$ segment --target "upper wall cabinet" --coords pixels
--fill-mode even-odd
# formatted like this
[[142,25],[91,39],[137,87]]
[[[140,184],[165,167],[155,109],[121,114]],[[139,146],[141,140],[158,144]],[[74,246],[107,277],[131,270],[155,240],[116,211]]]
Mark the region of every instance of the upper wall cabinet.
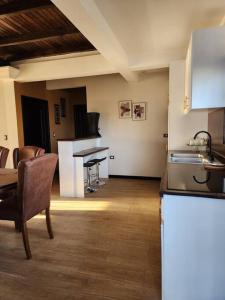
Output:
[[225,107],[225,27],[215,27],[217,28],[204,29],[193,32],[188,51],[186,60],[185,89],[185,106],[191,109],[210,108]]

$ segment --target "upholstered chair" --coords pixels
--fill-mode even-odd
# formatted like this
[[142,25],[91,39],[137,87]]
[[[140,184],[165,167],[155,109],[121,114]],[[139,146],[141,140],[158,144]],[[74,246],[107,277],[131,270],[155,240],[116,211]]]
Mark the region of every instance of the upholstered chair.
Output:
[[0,146],[0,168],[5,168],[6,162],[7,162],[7,158],[9,153],[9,149],[8,149],[4,147]]
[[46,216],[46,221],[48,233],[50,238],[53,239],[53,233],[50,220],[50,198],[53,179],[58,157],[56,154],[46,154],[39,157],[23,160],[18,165],[18,177],[17,192],[13,195],[5,199],[0,202],[0,219],[5,220],[14,221],[17,225],[19,232],[22,232],[23,241],[27,259],[31,259],[32,257],[29,243],[27,227],[27,222],[36,215],[45,210]]
[[21,160],[31,158],[40,156],[44,154],[45,152],[45,150],[41,148],[34,146],[25,146],[21,148],[15,148],[13,152],[13,160],[14,168],[17,169],[18,164]]

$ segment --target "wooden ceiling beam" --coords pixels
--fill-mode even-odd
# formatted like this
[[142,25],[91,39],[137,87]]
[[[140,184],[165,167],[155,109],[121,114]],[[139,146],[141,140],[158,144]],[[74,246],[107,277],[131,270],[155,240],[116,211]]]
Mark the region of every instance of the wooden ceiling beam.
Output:
[[[31,53],[25,53],[19,52],[21,53],[15,52],[11,52],[9,56],[0,52],[0,58],[1,56],[3,61],[16,61],[41,57],[61,55],[69,53],[74,53],[86,51],[95,51],[96,49],[89,43],[83,43],[78,46],[74,47],[74,48],[70,46],[66,46],[58,47],[60,48],[54,50],[52,49],[34,51]],[[4,48],[0,48],[0,50],[3,49]]]
[[79,31],[74,28],[72,29],[56,30],[51,32],[35,33],[23,35],[22,36],[14,37],[1,38],[0,41],[0,47],[12,46],[30,43],[33,42],[38,42],[52,39],[57,38],[61,38],[69,36],[74,35],[74,34],[82,36],[82,35]]
[[3,5],[0,6],[0,18],[2,18],[8,16],[12,16],[17,15],[23,12],[29,11],[30,12],[34,10],[42,9],[43,8],[54,7],[53,3],[51,1],[41,0],[25,0],[18,2],[14,2]]

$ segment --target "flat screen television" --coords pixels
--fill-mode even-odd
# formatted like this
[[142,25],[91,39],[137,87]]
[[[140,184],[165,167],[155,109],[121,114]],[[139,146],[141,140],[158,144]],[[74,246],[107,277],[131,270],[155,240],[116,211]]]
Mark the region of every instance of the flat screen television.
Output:
[[99,134],[99,129],[98,125],[99,123],[100,113],[96,112],[88,112],[87,115],[87,135],[90,136],[101,137],[100,132]]

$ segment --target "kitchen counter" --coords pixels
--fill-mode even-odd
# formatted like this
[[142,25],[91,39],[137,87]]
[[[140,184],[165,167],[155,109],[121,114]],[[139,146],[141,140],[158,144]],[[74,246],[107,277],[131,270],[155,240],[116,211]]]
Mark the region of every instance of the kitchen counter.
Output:
[[74,197],[85,198],[85,191],[86,171],[83,167],[84,163],[92,159],[99,159],[105,157],[107,158],[101,163],[99,170],[99,174],[100,178],[108,178],[108,166],[109,162],[108,155],[108,147],[101,147],[101,137],[89,137],[81,139],[72,139],[58,140],[59,164],[60,188],[60,196],[65,197]]
[[[223,299],[225,294],[224,278],[225,274],[224,260],[225,242],[223,238],[225,229],[225,187],[225,179],[224,162],[220,157],[216,157],[215,163],[220,170],[206,170],[204,166],[212,167],[208,160],[207,154],[203,152],[199,153],[204,157],[194,156],[201,159],[203,163],[183,163],[181,159],[189,156],[176,155],[183,152],[170,151],[165,174],[161,182],[161,204],[160,208],[161,224],[161,241],[162,283],[162,299],[167,300],[197,300],[212,299]],[[193,155],[188,162],[193,161]],[[171,158],[171,153],[175,154]]]
[[103,151],[107,150],[110,148],[108,147],[92,147],[94,148],[87,149],[77,152],[73,154],[73,157],[83,157],[93,154]]
[[63,141],[65,142],[78,141],[88,140],[100,138],[102,137],[94,136],[88,136],[90,137],[77,138],[73,138],[75,137],[69,138],[59,139],[56,141]]
[[[165,194],[190,196],[203,197],[225,199],[225,172],[218,170],[214,171],[205,170],[204,165],[200,164],[192,164],[176,163],[172,163],[168,162],[167,165],[166,171],[161,181],[160,192],[161,197]],[[175,151],[172,152],[175,153]]]

